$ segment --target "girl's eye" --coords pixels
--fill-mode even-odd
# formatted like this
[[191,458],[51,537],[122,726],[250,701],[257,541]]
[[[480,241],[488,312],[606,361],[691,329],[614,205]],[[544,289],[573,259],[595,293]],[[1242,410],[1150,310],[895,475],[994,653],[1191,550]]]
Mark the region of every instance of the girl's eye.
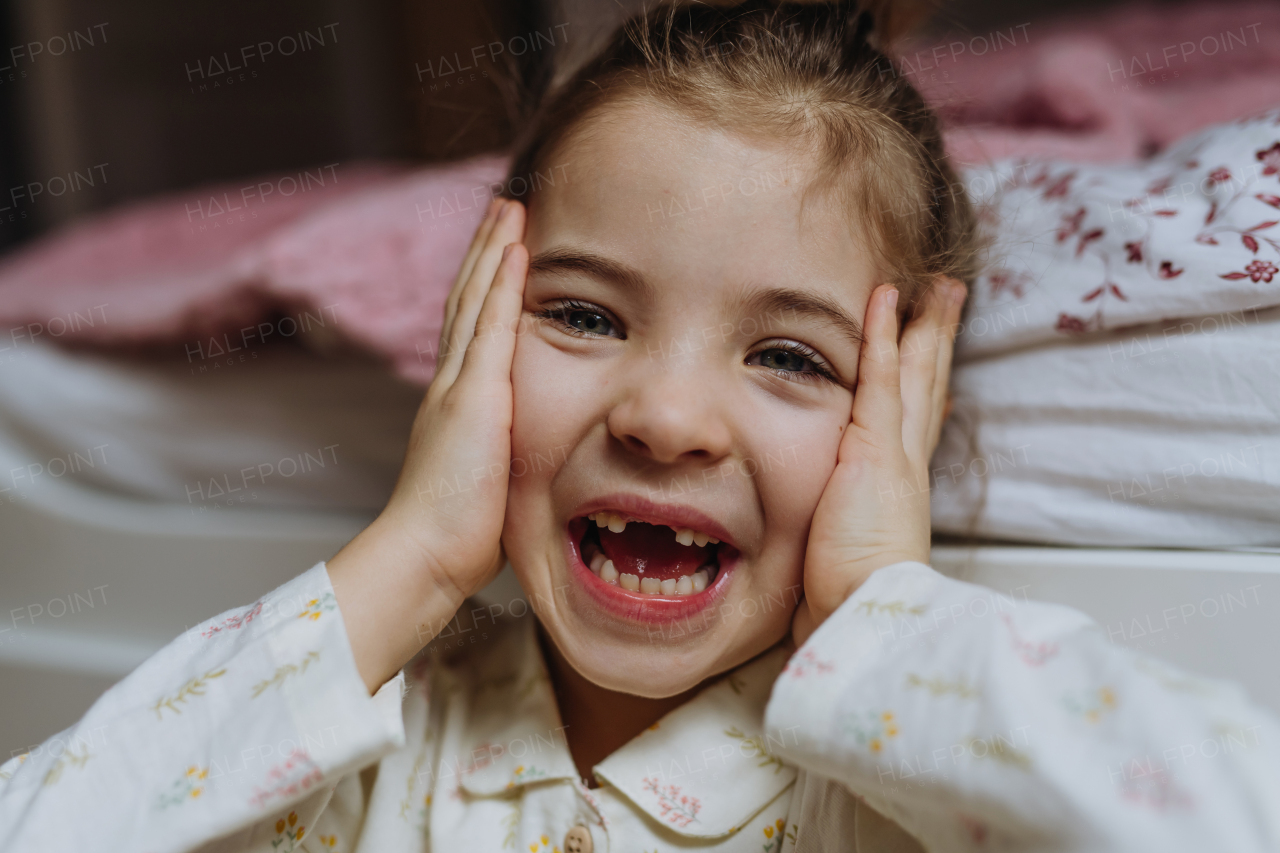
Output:
[[593,305],[572,300],[568,300],[550,306],[538,312],[535,316],[556,322],[567,333],[577,335],[618,336],[614,323],[603,309]]
[[755,364],[768,369],[781,378],[791,381],[838,381],[830,368],[813,349],[796,342],[779,342],[760,350],[748,357],[747,364]]

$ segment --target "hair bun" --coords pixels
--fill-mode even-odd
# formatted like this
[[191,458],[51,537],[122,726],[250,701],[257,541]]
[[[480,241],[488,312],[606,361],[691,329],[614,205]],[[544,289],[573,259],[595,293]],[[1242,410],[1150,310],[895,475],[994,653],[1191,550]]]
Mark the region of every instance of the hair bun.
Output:
[[874,45],[871,40],[874,34],[875,26],[874,14],[868,9],[862,9],[857,15],[854,24],[854,30],[851,39],[854,43],[863,42]]
[[936,7],[936,0],[851,0],[841,0],[859,11],[854,21],[851,39],[854,43],[864,42],[878,50],[882,50],[913,32],[930,18]]

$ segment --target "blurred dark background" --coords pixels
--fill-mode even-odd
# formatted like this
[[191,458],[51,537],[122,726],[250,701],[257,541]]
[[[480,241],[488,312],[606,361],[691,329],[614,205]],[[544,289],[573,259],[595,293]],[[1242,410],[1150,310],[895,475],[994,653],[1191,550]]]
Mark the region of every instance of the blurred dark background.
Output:
[[[512,134],[511,80],[533,77],[554,63],[573,63],[643,0],[474,0],[462,4],[428,0],[277,0],[267,3],[231,0],[172,3],[159,0],[0,0],[0,254],[57,225],[122,202],[214,181],[306,167],[371,159],[430,162],[467,156],[505,146]],[[1098,0],[952,0],[927,8],[928,30],[972,31],[1107,4]],[[50,190],[31,194],[28,184]]]

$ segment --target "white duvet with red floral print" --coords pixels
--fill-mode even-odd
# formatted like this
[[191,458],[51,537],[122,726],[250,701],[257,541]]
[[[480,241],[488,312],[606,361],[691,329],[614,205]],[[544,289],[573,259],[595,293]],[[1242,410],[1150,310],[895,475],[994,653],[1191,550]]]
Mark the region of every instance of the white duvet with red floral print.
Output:
[[974,284],[972,309],[959,343],[964,355],[986,354],[1024,345],[1159,321],[1280,305],[1280,110],[1211,128],[1184,140],[1145,163],[1107,166],[1014,160],[966,171],[962,178],[980,208],[981,221],[995,234],[986,263]]

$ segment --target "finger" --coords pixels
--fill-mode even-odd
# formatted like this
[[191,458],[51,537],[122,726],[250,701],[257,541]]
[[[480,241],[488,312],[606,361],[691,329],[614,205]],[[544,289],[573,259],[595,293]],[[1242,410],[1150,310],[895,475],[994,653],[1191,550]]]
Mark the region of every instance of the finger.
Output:
[[939,341],[930,424],[927,436],[926,455],[931,457],[938,444],[942,427],[952,408],[952,400],[949,392],[951,368],[953,363],[955,339],[961,324],[960,320],[967,291],[963,284],[953,279],[947,313],[946,333]]
[[456,313],[459,298],[492,231],[496,220],[505,202],[503,198],[495,198],[491,202],[473,238],[456,279],[446,300],[444,321],[441,334],[441,344],[448,340]]
[[792,621],[792,638],[796,647],[803,645],[816,629],[814,617],[809,607],[807,598],[801,600]]
[[852,423],[881,438],[885,446],[901,442],[902,424],[902,409],[896,308],[899,291],[890,285],[882,285],[873,292],[864,323],[865,335],[859,365],[859,376],[852,407]]
[[908,325],[902,337],[900,348],[904,447],[913,458],[919,458],[925,451],[933,418],[933,408],[938,380],[938,355],[943,341],[949,333],[947,326],[951,296],[950,286],[945,281],[938,281],[921,300],[915,316]]
[[457,375],[474,334],[477,317],[492,285],[506,246],[522,240],[524,227],[524,207],[517,202],[508,202],[503,208],[484,247],[460,296],[450,336],[446,341],[442,360],[437,370],[437,376],[450,383]]
[[528,268],[528,250],[520,242],[506,246],[492,285],[486,296],[475,325],[473,343],[466,354],[458,377],[460,381],[469,381],[475,377],[509,382],[518,327],[522,315],[524,290]]

